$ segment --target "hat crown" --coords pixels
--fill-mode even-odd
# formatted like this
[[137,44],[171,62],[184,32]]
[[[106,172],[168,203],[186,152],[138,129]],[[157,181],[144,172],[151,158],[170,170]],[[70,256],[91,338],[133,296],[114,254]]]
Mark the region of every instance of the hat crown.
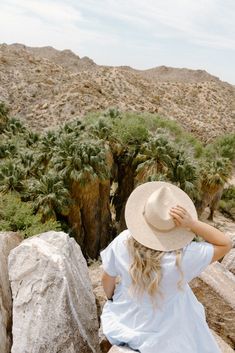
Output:
[[175,224],[172,218],[169,213],[171,207],[177,206],[177,200],[174,196],[172,189],[168,186],[164,185],[157,190],[152,193],[147,199],[144,208],[144,216],[147,222],[155,228],[162,231],[168,231],[174,228]]

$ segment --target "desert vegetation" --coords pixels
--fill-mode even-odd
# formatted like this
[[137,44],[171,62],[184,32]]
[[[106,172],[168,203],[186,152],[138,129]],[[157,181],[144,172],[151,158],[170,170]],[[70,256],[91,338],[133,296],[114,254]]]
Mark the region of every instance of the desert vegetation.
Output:
[[77,117],[55,129],[48,130],[41,133],[34,132],[25,127],[21,120],[9,116],[9,110],[4,103],[0,103],[0,191],[1,195],[0,206],[0,230],[17,230],[27,237],[50,229],[67,231],[79,243],[86,258],[97,259],[100,250],[106,246],[118,232],[125,228],[124,215],[125,203],[130,193],[137,185],[147,181],[160,180],[170,181],[183,189],[194,200],[199,216],[209,204],[211,211],[210,216],[212,220],[214,211],[219,205],[228,216],[234,217],[234,206],[231,201],[235,191],[224,189],[226,183],[231,176],[235,160],[235,134],[228,134],[213,140],[211,144],[206,145],[181,127],[177,122],[149,113],[122,112],[113,107],[101,112],[88,113],[84,118]]

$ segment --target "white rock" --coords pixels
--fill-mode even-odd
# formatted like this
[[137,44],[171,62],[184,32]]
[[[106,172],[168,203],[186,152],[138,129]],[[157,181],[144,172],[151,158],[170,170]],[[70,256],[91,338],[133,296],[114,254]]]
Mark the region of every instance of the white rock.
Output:
[[231,346],[230,346],[219,336],[211,329],[211,331],[215,338],[219,346],[219,349],[220,347],[222,353],[234,353],[234,351]]
[[125,346],[121,347],[123,346],[118,346],[114,345],[108,352],[109,353],[126,353],[137,352],[133,350],[128,347]]
[[230,253],[227,253],[221,262],[225,267],[226,268],[235,275],[235,248],[232,249],[228,252]]
[[21,242],[22,238],[18,233],[12,232],[0,232],[0,353],[6,353],[10,352],[11,344],[11,329],[12,313],[11,315],[12,307],[12,303],[11,292],[8,274],[7,261],[8,256],[10,251],[15,247]]
[[98,338],[98,323],[95,299],[90,281],[86,262],[77,243],[64,232],[49,231],[25,240],[9,254],[9,274],[13,296],[13,340],[12,353],[91,353],[100,353]]
[[206,317],[210,328],[214,330],[219,336],[233,348],[235,348],[235,280],[235,276],[220,263],[216,261],[209,266],[196,278],[189,283],[198,300],[202,303],[205,308]]

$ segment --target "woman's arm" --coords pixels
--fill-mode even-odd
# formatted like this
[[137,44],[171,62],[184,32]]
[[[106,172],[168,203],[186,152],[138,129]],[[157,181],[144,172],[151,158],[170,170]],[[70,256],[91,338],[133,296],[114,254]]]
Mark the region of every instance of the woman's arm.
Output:
[[114,293],[116,281],[116,277],[113,277],[108,274],[104,271],[103,270],[102,279],[102,283],[104,291],[108,300],[112,299],[112,297]]
[[193,220],[189,213],[182,207],[178,205],[178,206],[171,209],[170,213],[173,218],[176,225],[188,227],[196,234],[204,238],[208,242],[212,244],[214,248],[214,253],[211,262],[212,263],[222,258],[232,249],[233,245],[231,238],[226,234],[222,232],[214,227],[201,221],[197,220]]

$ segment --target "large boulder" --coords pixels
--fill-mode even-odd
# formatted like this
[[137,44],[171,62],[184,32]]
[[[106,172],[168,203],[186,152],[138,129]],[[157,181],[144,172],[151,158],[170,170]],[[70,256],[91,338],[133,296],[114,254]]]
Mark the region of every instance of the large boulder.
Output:
[[89,276],[92,284],[94,294],[96,299],[96,303],[97,307],[98,317],[100,317],[103,307],[106,301],[106,298],[104,290],[102,284],[101,280],[102,274],[102,267],[101,265],[98,261],[93,263],[88,267],[89,272]]
[[89,278],[87,265],[78,244],[64,232],[49,231],[23,241],[16,249],[12,250],[9,256],[9,275],[13,297],[13,340],[12,353],[56,353],[60,352],[67,353],[100,353],[98,337],[98,323],[96,305],[91,283]]
[[235,276],[221,264],[218,262],[214,262],[196,278],[189,283],[198,300],[204,305],[208,324],[219,336],[233,348],[235,348]]
[[97,261],[95,262],[94,262],[88,267],[90,279],[92,284],[93,290],[96,300],[96,302],[98,317],[100,327],[99,330],[99,342],[102,353],[107,353],[111,347],[111,345],[103,333],[101,324],[100,320],[100,316],[104,305],[106,301],[106,296],[102,285],[102,281],[101,281],[103,269],[102,268],[101,262]]
[[229,253],[226,254],[221,263],[222,264],[223,264],[225,268],[226,268],[235,275],[235,248],[234,248],[230,250]]
[[112,347],[108,352],[109,353],[127,353],[136,352],[136,351],[129,348],[130,347],[122,346],[115,346],[117,345],[113,346]]
[[215,331],[211,329],[211,331],[215,338],[217,342],[222,353],[234,353],[234,351],[221,337],[216,334],[216,332],[213,332]]
[[0,232],[0,353],[6,353],[10,352],[11,344],[11,333],[12,313],[11,315],[12,307],[12,303],[11,292],[8,274],[7,262],[8,256],[11,250],[17,246],[22,241],[22,237],[18,233],[12,232]]

